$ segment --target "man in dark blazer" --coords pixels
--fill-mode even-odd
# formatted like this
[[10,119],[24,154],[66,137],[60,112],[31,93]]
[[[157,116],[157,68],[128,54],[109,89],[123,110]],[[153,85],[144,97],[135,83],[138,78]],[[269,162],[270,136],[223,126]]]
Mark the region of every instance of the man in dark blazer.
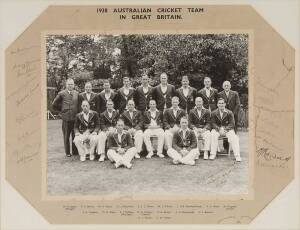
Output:
[[224,81],[223,84],[223,89],[225,89],[218,94],[219,98],[223,98],[225,100],[226,106],[227,109],[233,112],[235,121],[235,129],[234,127],[235,132],[237,132],[238,120],[238,115],[240,108],[240,99],[238,93],[239,92],[233,91],[231,89],[231,83],[228,81]]
[[[78,155],[78,153],[77,149],[75,145],[72,141],[74,138],[75,137],[74,128],[75,117],[78,112],[78,93],[74,88],[74,80],[72,79],[67,79],[66,84],[66,89],[59,92],[57,96],[55,98],[52,103],[52,108],[55,110],[60,111],[60,112],[62,119],[62,127],[64,143],[65,153],[67,157],[71,157],[70,147],[70,143],[72,142],[72,154],[74,155]],[[70,141],[70,135],[72,138],[71,142]]]
[[172,148],[169,148],[167,152],[168,156],[172,158],[174,164],[178,164],[180,163],[188,165],[195,165],[195,161],[199,156],[200,153],[198,148],[197,147],[197,140],[194,131],[190,130],[188,127],[188,121],[187,117],[182,117],[180,120],[180,129],[175,132],[172,143]]
[[130,134],[130,133],[124,131],[124,121],[120,118],[117,122],[116,130],[113,134],[108,137],[108,149],[109,147],[107,154],[108,158],[111,162],[115,162],[115,167],[117,168],[123,165],[128,168],[130,169],[132,166],[131,162],[134,157],[137,153],[137,149],[134,147],[132,138]]
[[164,139],[163,120],[163,113],[156,109],[156,104],[155,100],[150,100],[149,105],[150,109],[144,113],[143,122],[145,130],[144,133],[144,142],[146,146],[148,153],[149,154],[145,157],[147,158],[151,158],[154,154],[153,149],[151,142],[151,136],[157,136],[158,140],[157,155],[160,157],[164,157],[163,152]]
[[107,110],[100,114],[100,126],[101,132],[99,133],[98,148],[98,153],[100,156],[99,161],[102,162],[105,160],[105,150],[106,142],[107,138],[115,132],[115,128],[117,123],[117,121],[119,118],[119,113],[118,111],[114,109],[114,103],[113,101],[109,99],[106,104]]
[[111,86],[109,80],[104,80],[103,83],[103,88],[104,88],[98,95],[98,102],[97,111],[100,115],[102,113],[106,110],[106,106],[107,102],[109,99],[113,101],[115,106],[116,106],[116,104],[117,94],[111,88]]
[[191,109],[194,108],[195,104],[195,100],[197,93],[196,89],[190,86],[188,76],[183,76],[182,79],[181,84],[182,82],[182,87],[176,90],[177,95],[179,99],[179,107],[184,110],[188,114]]
[[211,87],[212,82],[210,78],[209,77],[205,77],[204,79],[204,83],[205,87],[198,91],[198,96],[202,97],[203,101],[203,106],[211,112],[215,110],[217,107],[218,94],[218,90],[214,88]]
[[124,122],[124,129],[130,133],[134,140],[134,144],[138,153],[134,156],[137,158],[140,158],[140,154],[142,150],[143,140],[143,130],[142,132],[143,124],[143,116],[141,112],[136,110],[135,108],[135,104],[133,100],[129,100],[127,104],[127,110],[122,113],[120,117]]
[[149,102],[152,98],[152,93],[153,89],[154,88],[149,85],[149,79],[148,75],[143,75],[141,79],[141,81],[142,85],[137,88],[135,92],[134,99],[136,107],[136,109],[142,112],[145,112],[149,107]]
[[207,160],[208,158],[208,152],[210,149],[211,131],[210,133],[211,128],[210,121],[210,114],[209,110],[204,108],[203,105],[203,101],[201,97],[197,97],[195,100],[196,107],[190,111],[188,118],[189,118],[189,124],[190,128],[194,131],[197,138],[197,145],[200,150],[201,145],[198,140],[200,138],[204,140],[204,145],[202,150],[204,150],[204,159]]
[[96,111],[97,111],[98,99],[97,94],[93,92],[92,91],[92,86],[91,82],[87,82],[85,85],[85,90],[84,92],[79,94],[78,99],[78,103],[79,111],[82,111],[82,106],[81,108],[82,101],[87,100],[89,102],[90,108],[91,110]]
[[[98,114],[96,111],[90,110],[89,102],[85,99],[82,103],[81,108],[82,106],[82,112],[81,112],[76,115],[74,129],[75,133],[75,137],[73,141],[75,144],[79,152],[81,162],[86,160],[86,155],[89,154],[90,158],[90,160],[94,160],[95,156],[95,154],[94,156],[96,146],[98,141],[98,132],[100,128],[100,123]],[[89,148],[87,148],[87,145],[89,145]]]
[[160,82],[161,82],[158,86],[154,87],[152,94],[152,98],[156,101],[158,110],[162,111],[162,112],[166,109],[171,107],[172,105],[172,101],[171,103],[172,97],[176,96],[176,91],[174,86],[170,84],[168,84],[168,77],[166,73],[162,73],[160,76]]
[[179,129],[180,124],[180,120],[183,116],[187,116],[186,115],[185,111],[179,108],[179,98],[176,96],[172,98],[172,107],[168,109],[166,109],[163,115],[163,120],[165,132],[165,144],[167,148],[168,149],[172,147],[172,141],[174,133]]
[[228,141],[231,145],[235,157],[237,162],[241,161],[240,152],[239,141],[239,137],[235,134],[234,130],[235,124],[234,117],[233,113],[229,110],[225,108],[226,104],[224,99],[219,97],[218,101],[217,106],[218,104],[218,109],[213,112],[212,111],[211,120],[212,129],[211,134],[211,148],[210,157],[209,159],[213,160],[215,159],[218,147],[218,138],[224,136],[228,137]]
[[116,99],[117,105],[118,111],[119,109],[120,114],[124,112],[127,108],[127,103],[128,101],[133,99],[135,91],[131,86],[130,79],[129,77],[124,77],[123,80],[123,87],[118,90],[117,93]]

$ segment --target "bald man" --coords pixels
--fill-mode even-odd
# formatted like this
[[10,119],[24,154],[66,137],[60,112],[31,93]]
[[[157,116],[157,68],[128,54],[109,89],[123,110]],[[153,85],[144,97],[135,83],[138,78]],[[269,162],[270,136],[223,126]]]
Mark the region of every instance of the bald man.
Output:
[[[75,117],[78,112],[78,92],[73,88],[75,87],[73,79],[69,78],[66,82],[66,89],[60,91],[53,101],[52,104],[52,108],[60,112],[62,120],[62,128],[65,153],[67,157],[71,157],[72,156],[70,150],[70,143],[72,143],[72,154],[74,155],[78,155],[78,152],[73,140],[75,136],[74,129]],[[70,137],[72,138],[70,141]]]

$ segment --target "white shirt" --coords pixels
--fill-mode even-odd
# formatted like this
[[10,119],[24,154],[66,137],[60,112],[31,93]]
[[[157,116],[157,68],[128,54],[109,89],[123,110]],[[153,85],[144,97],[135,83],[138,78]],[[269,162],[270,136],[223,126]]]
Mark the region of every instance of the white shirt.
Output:
[[183,135],[183,139],[185,139],[187,130],[183,130],[182,128]]
[[148,93],[149,89],[148,85],[147,87],[144,87],[143,85],[142,89],[144,94]]
[[183,89],[183,93],[186,98],[188,96],[189,88],[187,86],[186,90],[184,87]]
[[89,113],[91,112],[88,112],[87,114],[83,112],[83,116],[84,120],[88,121],[89,117]]
[[69,94],[73,93],[71,92],[73,91],[68,91]]
[[201,117],[201,110],[196,109],[198,110],[197,111],[199,118]]
[[162,90],[163,94],[165,94],[167,90],[167,86],[160,85],[162,86],[160,86],[161,88],[161,92]]
[[113,110],[112,112],[110,112],[107,110],[109,118],[111,118],[113,114]]
[[105,91],[105,97],[107,101],[111,96],[111,92],[107,93]]
[[227,93],[225,90],[225,93],[228,99],[229,95],[229,90]]
[[210,87],[209,89],[205,88],[207,98],[208,97],[210,97]]
[[130,89],[125,87],[124,86],[123,91],[125,96],[127,97],[129,93]]
[[131,112],[129,111],[130,118],[132,119],[133,117],[133,112]]
[[86,93],[87,100],[90,101],[91,93]]
[[156,111],[151,111],[150,109],[151,119],[151,123],[149,123],[153,126],[156,126],[157,124],[156,120],[154,119],[156,116]]
[[222,120],[223,117],[223,113],[225,113],[220,111],[220,116]]
[[118,133],[118,140],[121,144],[122,138],[122,134],[124,133],[119,134],[121,133]]
[[178,110],[179,109],[175,110],[173,107],[173,113],[176,118],[178,111]]

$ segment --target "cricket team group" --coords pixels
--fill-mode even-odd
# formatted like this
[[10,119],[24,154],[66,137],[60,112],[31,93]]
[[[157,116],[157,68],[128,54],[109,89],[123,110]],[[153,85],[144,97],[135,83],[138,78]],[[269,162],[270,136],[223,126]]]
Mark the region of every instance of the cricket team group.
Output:
[[188,76],[182,76],[181,87],[177,89],[172,85],[168,83],[168,75],[164,72],[160,77],[160,84],[155,87],[150,86],[149,77],[145,75],[141,76],[141,86],[132,89],[130,78],[123,77],[123,86],[116,91],[112,89],[109,80],[103,80],[103,90],[99,94],[92,92],[92,83],[86,82],[84,93],[78,93],[74,88],[74,82],[72,78],[66,80],[66,88],[58,93],[52,103],[52,108],[61,113],[65,152],[67,157],[79,154],[81,161],[85,161],[89,155],[89,160],[97,159],[102,163],[107,157],[117,167],[123,166],[131,169],[133,158],[140,158],[144,143],[147,151],[146,158],[151,158],[154,154],[163,159],[166,153],[172,159],[174,164],[195,165],[195,161],[199,158],[201,150],[204,159],[214,160],[220,149],[220,139],[227,139],[237,162],[241,161],[239,142],[239,138],[236,134],[237,126],[237,117],[240,105],[239,94],[231,89],[230,81],[223,81],[223,91],[221,92],[211,86],[212,82],[208,76],[204,80],[204,87],[198,91],[189,84]]

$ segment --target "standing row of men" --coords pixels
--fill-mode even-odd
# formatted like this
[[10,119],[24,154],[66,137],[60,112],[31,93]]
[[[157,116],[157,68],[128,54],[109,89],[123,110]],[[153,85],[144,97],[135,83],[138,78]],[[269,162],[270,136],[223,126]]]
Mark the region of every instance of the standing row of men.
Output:
[[[104,90],[98,95],[92,92],[92,87],[90,83],[85,84],[85,93],[79,94],[74,89],[74,83],[72,79],[68,79],[66,85],[66,90],[61,91],[53,101],[53,108],[60,110],[63,121],[62,127],[64,136],[65,151],[67,156],[71,156],[70,150],[69,138],[71,134],[73,140],[75,135],[74,130],[75,118],[79,104],[81,110],[86,111],[96,110],[100,112],[99,128],[91,133],[95,138],[91,138],[91,143],[96,142],[96,137],[100,129],[98,140],[102,140],[98,144],[98,154],[100,154],[100,161],[104,160],[105,141],[109,135],[115,133],[116,119],[120,114],[126,130],[133,139],[137,149],[137,153],[141,151],[143,140],[144,139],[150,157],[151,155],[151,149],[150,138],[143,138],[146,136],[150,137],[154,135],[160,136],[164,134],[167,150],[172,149],[173,143],[173,136],[178,131],[180,124],[180,119],[189,113],[189,122],[192,129],[199,129],[191,125],[196,116],[194,105],[200,104],[206,110],[198,109],[198,117],[208,121],[215,119],[213,114],[210,119],[210,113],[217,108],[218,98],[223,98],[220,103],[224,103],[224,107],[230,105],[232,111],[238,111],[239,103],[238,93],[230,90],[230,84],[227,80],[223,84],[224,91],[218,94],[216,90],[211,87],[211,82],[210,78],[204,78],[204,85],[206,86],[197,93],[193,87],[189,86],[189,81],[185,75],[182,79],[182,87],[176,90],[175,87],[167,83],[168,77],[163,73],[160,78],[161,84],[154,88],[149,85],[149,80],[148,76],[142,76],[142,85],[135,90],[130,87],[130,82],[128,78],[124,78],[124,86],[115,93],[110,87],[109,81],[104,81]],[[225,115],[223,118],[223,113],[217,113],[216,118],[220,118],[220,128],[214,127],[218,134],[210,133],[216,135],[228,135],[229,142],[233,145],[237,136],[231,128],[235,128],[235,119],[237,112],[231,117],[230,109],[224,111]],[[87,127],[90,125],[95,126],[97,114],[88,112],[88,117],[83,112],[76,115],[76,119],[84,122]],[[153,120],[153,116],[163,117],[159,128],[155,128],[150,125]],[[125,124],[134,124],[135,120],[139,122],[147,120],[140,129],[136,129]],[[222,122],[228,113],[229,115],[227,124],[231,127],[224,130]],[[158,138],[159,142],[158,155],[162,155],[162,146],[161,142],[164,138]],[[205,159],[210,146],[210,140],[205,142]],[[211,159],[215,155],[216,149],[212,143],[211,148]],[[135,108],[143,115],[143,119],[134,115],[136,111]],[[207,127],[203,133],[203,139],[208,140]],[[115,124],[107,126],[104,125],[105,122],[111,123],[114,119]],[[76,155],[77,151],[73,142],[73,148],[72,153]],[[113,109],[116,101],[118,110]],[[75,130],[80,134],[76,123]],[[237,151],[232,145],[234,152],[239,152],[239,147]],[[207,122],[207,126],[212,124],[211,122]],[[144,128],[146,133],[141,133]],[[160,112],[154,114],[154,110]],[[83,151],[80,146],[78,150]],[[136,153],[135,157],[140,157]],[[81,144],[85,141],[80,140]],[[108,139],[108,148],[110,142]],[[93,124],[93,117],[95,120]]]

